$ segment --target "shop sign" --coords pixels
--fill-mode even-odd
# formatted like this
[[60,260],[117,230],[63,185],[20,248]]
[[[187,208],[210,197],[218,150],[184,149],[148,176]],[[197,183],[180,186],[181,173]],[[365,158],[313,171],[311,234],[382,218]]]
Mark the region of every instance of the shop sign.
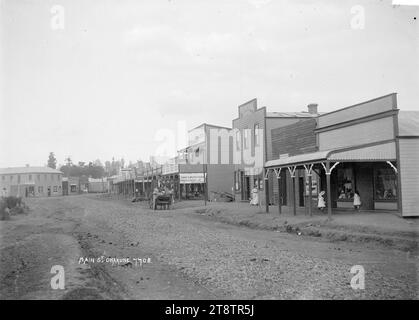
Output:
[[183,184],[189,184],[204,183],[204,173],[180,173],[180,183]]

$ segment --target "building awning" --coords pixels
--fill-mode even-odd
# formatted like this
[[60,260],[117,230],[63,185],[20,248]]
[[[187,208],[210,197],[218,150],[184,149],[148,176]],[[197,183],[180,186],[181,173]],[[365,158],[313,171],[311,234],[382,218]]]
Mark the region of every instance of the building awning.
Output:
[[265,166],[266,168],[273,167],[278,167],[290,165],[295,165],[302,164],[319,162],[328,160],[327,159],[328,154],[329,156],[330,151],[319,151],[317,152],[304,154],[293,156],[286,157],[266,162]]
[[377,145],[371,145],[351,147],[343,149],[328,150],[286,157],[274,160],[268,161],[265,164],[265,168],[293,166],[316,163],[320,163],[326,161],[342,162],[343,161],[394,161],[397,159],[395,141],[389,142]]
[[397,159],[396,155],[396,151],[395,142],[389,142],[389,143],[371,146],[343,151],[332,151],[330,155],[328,156],[328,160],[335,161],[392,161]]

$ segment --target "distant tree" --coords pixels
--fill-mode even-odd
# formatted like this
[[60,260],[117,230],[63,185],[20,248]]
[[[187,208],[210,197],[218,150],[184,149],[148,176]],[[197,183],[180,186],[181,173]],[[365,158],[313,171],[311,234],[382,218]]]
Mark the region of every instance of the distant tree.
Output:
[[51,168],[56,169],[56,167],[57,161],[53,152],[50,152],[48,160],[48,162],[47,166]]
[[66,159],[65,157],[66,166],[71,166],[72,165],[72,161],[70,156],[69,155]]
[[103,165],[101,161],[99,160],[101,159],[97,159],[93,162],[95,166],[102,166],[103,168]]
[[110,173],[111,167],[111,162],[109,161],[105,161],[105,169],[107,173]]
[[109,176],[117,175],[118,174],[121,167],[121,162],[117,160],[116,161],[114,157],[112,157],[112,161],[111,162],[107,161],[105,163],[106,170]]
[[96,166],[93,162],[89,162],[89,163],[86,167],[85,162],[80,162],[78,163],[83,165],[79,165],[67,164],[63,166],[59,169],[63,172],[65,177],[70,177],[68,176],[77,177],[82,177],[86,179],[87,177],[91,177],[96,179],[98,178],[102,178],[106,176],[105,169],[101,166]]

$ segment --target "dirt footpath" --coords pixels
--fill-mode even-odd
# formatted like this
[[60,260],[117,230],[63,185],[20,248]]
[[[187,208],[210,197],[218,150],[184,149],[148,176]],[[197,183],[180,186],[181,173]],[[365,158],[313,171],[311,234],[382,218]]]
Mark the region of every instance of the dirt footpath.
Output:
[[[266,230],[254,230],[220,222],[186,209],[163,211],[153,211],[140,204],[127,201],[107,200],[90,195],[45,199],[33,199],[27,204],[33,209],[28,216],[14,216],[12,221],[1,221],[0,255],[1,259],[0,280],[0,299],[72,299],[77,298],[100,299],[351,299],[418,299],[418,258],[413,253],[395,249],[366,247],[359,244],[342,242],[334,243],[322,239]],[[52,290],[50,284],[52,265],[63,265],[66,273],[66,290]],[[352,275],[350,271],[353,265],[362,265],[365,270],[365,290],[355,290],[350,287]],[[104,262],[94,262],[80,263],[80,257],[111,259],[129,258],[130,263],[113,264]]]

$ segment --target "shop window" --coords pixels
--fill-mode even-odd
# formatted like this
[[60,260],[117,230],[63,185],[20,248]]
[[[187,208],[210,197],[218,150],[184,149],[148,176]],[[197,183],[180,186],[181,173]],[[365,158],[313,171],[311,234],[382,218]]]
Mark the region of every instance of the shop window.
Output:
[[255,124],[254,129],[254,136],[255,146],[259,146],[260,142],[259,125],[260,124]]
[[38,186],[38,193],[41,193],[39,194],[43,193],[43,187],[42,186]]
[[248,149],[249,147],[249,129],[244,129],[244,149]]
[[239,151],[240,151],[240,131],[238,130],[237,129],[235,134],[236,136],[236,150]]
[[32,175],[29,175],[29,181],[32,181]]
[[337,171],[338,200],[353,200],[354,191],[354,180],[353,169],[351,168],[338,168]]
[[240,171],[236,171],[235,174],[235,189],[237,192],[241,190],[240,185],[241,187],[241,181],[240,176],[241,178],[241,173]]
[[57,192],[58,191],[58,187],[56,186],[53,187],[53,192]]
[[40,181],[40,174],[37,175],[37,180]]
[[21,177],[22,176],[18,175],[18,183],[22,182],[21,181]]
[[393,169],[389,168],[379,169],[375,170],[374,185],[375,193],[374,200],[397,200],[397,178],[395,174]]

